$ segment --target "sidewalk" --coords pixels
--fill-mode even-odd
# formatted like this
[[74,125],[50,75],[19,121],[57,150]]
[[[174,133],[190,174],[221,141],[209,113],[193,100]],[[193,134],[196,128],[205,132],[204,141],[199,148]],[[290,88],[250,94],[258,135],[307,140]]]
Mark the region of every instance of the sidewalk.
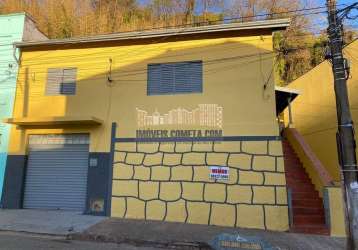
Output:
[[128,243],[138,245],[156,246],[167,248],[190,249],[210,249],[207,244],[211,240],[220,233],[238,233],[242,236],[253,236],[258,237],[266,241],[272,245],[281,249],[298,250],[335,250],[344,249],[345,245],[345,239],[326,236],[309,235],[258,230],[242,229],[212,226],[186,224],[137,220],[119,219],[109,218],[93,226],[81,233],[72,234],[70,238],[81,240],[91,240],[121,243]]
[[66,236],[72,233],[79,233],[105,219],[106,217],[83,215],[79,213],[59,210],[44,210],[18,209],[0,209],[0,231],[24,232],[29,233],[43,234],[61,236]]

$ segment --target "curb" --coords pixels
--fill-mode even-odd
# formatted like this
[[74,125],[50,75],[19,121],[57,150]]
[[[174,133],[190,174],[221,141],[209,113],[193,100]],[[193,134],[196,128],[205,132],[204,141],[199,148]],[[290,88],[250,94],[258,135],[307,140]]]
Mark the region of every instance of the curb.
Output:
[[54,234],[46,233],[34,232],[24,231],[6,230],[0,229],[0,234],[7,235],[25,235],[31,237],[45,238],[60,239],[68,239],[69,235],[70,234]]
[[155,247],[159,248],[172,249],[192,249],[209,250],[213,249],[206,243],[200,242],[179,242],[155,241],[135,239],[125,238],[113,236],[99,235],[87,234],[75,233],[70,235],[66,238],[73,240],[88,241],[105,242],[109,243],[126,244],[137,246]]

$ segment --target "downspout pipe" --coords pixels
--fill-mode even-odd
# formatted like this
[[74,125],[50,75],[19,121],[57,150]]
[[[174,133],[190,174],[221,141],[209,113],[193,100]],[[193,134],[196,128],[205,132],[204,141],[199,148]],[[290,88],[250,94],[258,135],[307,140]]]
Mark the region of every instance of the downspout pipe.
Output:
[[13,57],[18,65],[19,65],[20,60],[16,57],[16,53],[17,49],[16,45],[13,45]]
[[290,95],[291,96],[287,99],[288,103],[288,110],[289,120],[288,127],[290,128],[294,128],[292,114],[292,109],[291,104],[292,100],[292,96]]

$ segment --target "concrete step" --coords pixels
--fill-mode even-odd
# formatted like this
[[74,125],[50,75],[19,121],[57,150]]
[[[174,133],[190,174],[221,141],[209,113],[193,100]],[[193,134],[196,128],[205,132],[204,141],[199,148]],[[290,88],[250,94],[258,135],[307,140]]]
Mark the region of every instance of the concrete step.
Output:
[[289,171],[292,167],[293,171],[295,169],[302,169],[304,171],[306,170],[302,167],[302,163],[298,162],[289,162],[285,161],[284,164],[285,162],[285,169],[286,167]]
[[313,190],[315,190],[313,185],[312,185],[310,181],[291,180],[290,180],[286,180],[287,185],[288,185],[292,192],[309,192]]
[[297,169],[295,170],[300,170],[305,171],[305,169],[303,168],[301,163],[289,163],[285,162],[285,166],[287,169],[288,170],[292,170],[290,169],[294,170]]
[[294,225],[324,225],[325,223],[325,219],[323,215],[303,215],[299,214],[293,216],[293,221]]
[[296,170],[300,170],[305,172],[305,168],[304,170],[301,164],[302,163],[289,163],[285,162],[285,167],[286,171],[293,170],[293,171]]
[[[289,183],[288,185],[290,187],[294,186],[297,182],[297,184],[304,183],[311,184],[311,180],[307,177],[301,176],[288,176],[290,177],[286,177],[287,184],[288,183]],[[293,185],[289,185],[290,184],[291,184]]]
[[296,233],[311,234],[328,235],[330,234],[328,227],[327,227],[324,225],[303,225],[305,226],[299,225],[294,225],[290,230],[290,232]]
[[312,191],[308,192],[296,192],[292,193],[292,198],[297,200],[304,199],[318,199],[319,197],[318,192],[316,191]]
[[295,173],[289,172],[287,173],[286,171],[286,176],[289,180],[290,178],[297,179],[309,179],[309,176],[307,174],[303,173],[298,173],[300,172]]
[[312,185],[310,181],[308,180],[301,180],[297,179],[299,180],[286,179],[287,186],[288,185],[291,189],[292,190],[293,190],[292,187],[296,187],[298,188],[294,190],[297,192],[299,192],[299,188],[305,186],[310,186]]
[[293,207],[293,211],[294,215],[317,215],[324,216],[324,211],[323,207],[319,208],[317,207]]
[[312,184],[307,184],[303,185],[292,185],[288,187],[290,188],[292,192],[308,192],[313,191],[315,190]]
[[309,176],[300,174],[296,174],[296,175],[291,173],[291,174],[286,177],[287,182],[288,181],[292,181],[294,183],[295,181],[300,182],[307,182],[311,184],[312,184],[311,179],[310,180]]
[[307,174],[306,170],[301,166],[303,165],[298,165],[296,166],[286,166],[285,169],[287,173],[302,173]]
[[306,176],[301,176],[297,175],[295,176],[289,175],[291,176],[286,177],[287,184],[288,183],[293,185],[289,185],[289,187],[295,186],[297,184],[301,184],[301,185],[305,183],[305,184],[309,185],[312,184],[311,179]]
[[300,161],[299,157],[294,153],[290,152],[284,151],[285,160],[290,161]]
[[300,233],[307,233],[314,234],[329,235],[329,230],[326,228],[325,223],[323,203],[310,179],[299,158],[290,145],[288,141],[283,141],[283,147],[286,179],[287,187],[291,189],[292,193],[292,201],[293,225],[290,231]]
[[285,164],[285,169],[288,171],[293,170],[291,171],[298,170],[305,172],[305,169],[303,168],[301,163],[290,164],[286,163]]
[[302,169],[295,167],[287,167],[285,170],[287,174],[302,174],[306,176],[308,176],[308,175],[304,169]]
[[302,178],[309,179],[310,181],[309,175],[305,173],[301,172],[292,172],[288,171],[290,172],[286,172],[287,177],[290,178],[296,179],[298,178]]
[[294,162],[301,163],[300,159],[295,155],[287,155],[286,153],[284,160],[287,162]]
[[322,203],[321,199],[292,199],[292,203],[293,207],[309,207],[313,208],[322,207]]

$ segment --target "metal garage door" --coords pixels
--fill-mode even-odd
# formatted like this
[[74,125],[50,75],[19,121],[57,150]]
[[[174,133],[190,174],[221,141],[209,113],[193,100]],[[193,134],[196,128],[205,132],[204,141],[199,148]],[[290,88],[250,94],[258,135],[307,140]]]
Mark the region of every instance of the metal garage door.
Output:
[[88,159],[89,149],[89,139],[88,135],[32,135],[29,141],[29,155],[26,173],[24,200],[24,208],[53,209],[73,210],[83,212],[85,208],[87,185]]

